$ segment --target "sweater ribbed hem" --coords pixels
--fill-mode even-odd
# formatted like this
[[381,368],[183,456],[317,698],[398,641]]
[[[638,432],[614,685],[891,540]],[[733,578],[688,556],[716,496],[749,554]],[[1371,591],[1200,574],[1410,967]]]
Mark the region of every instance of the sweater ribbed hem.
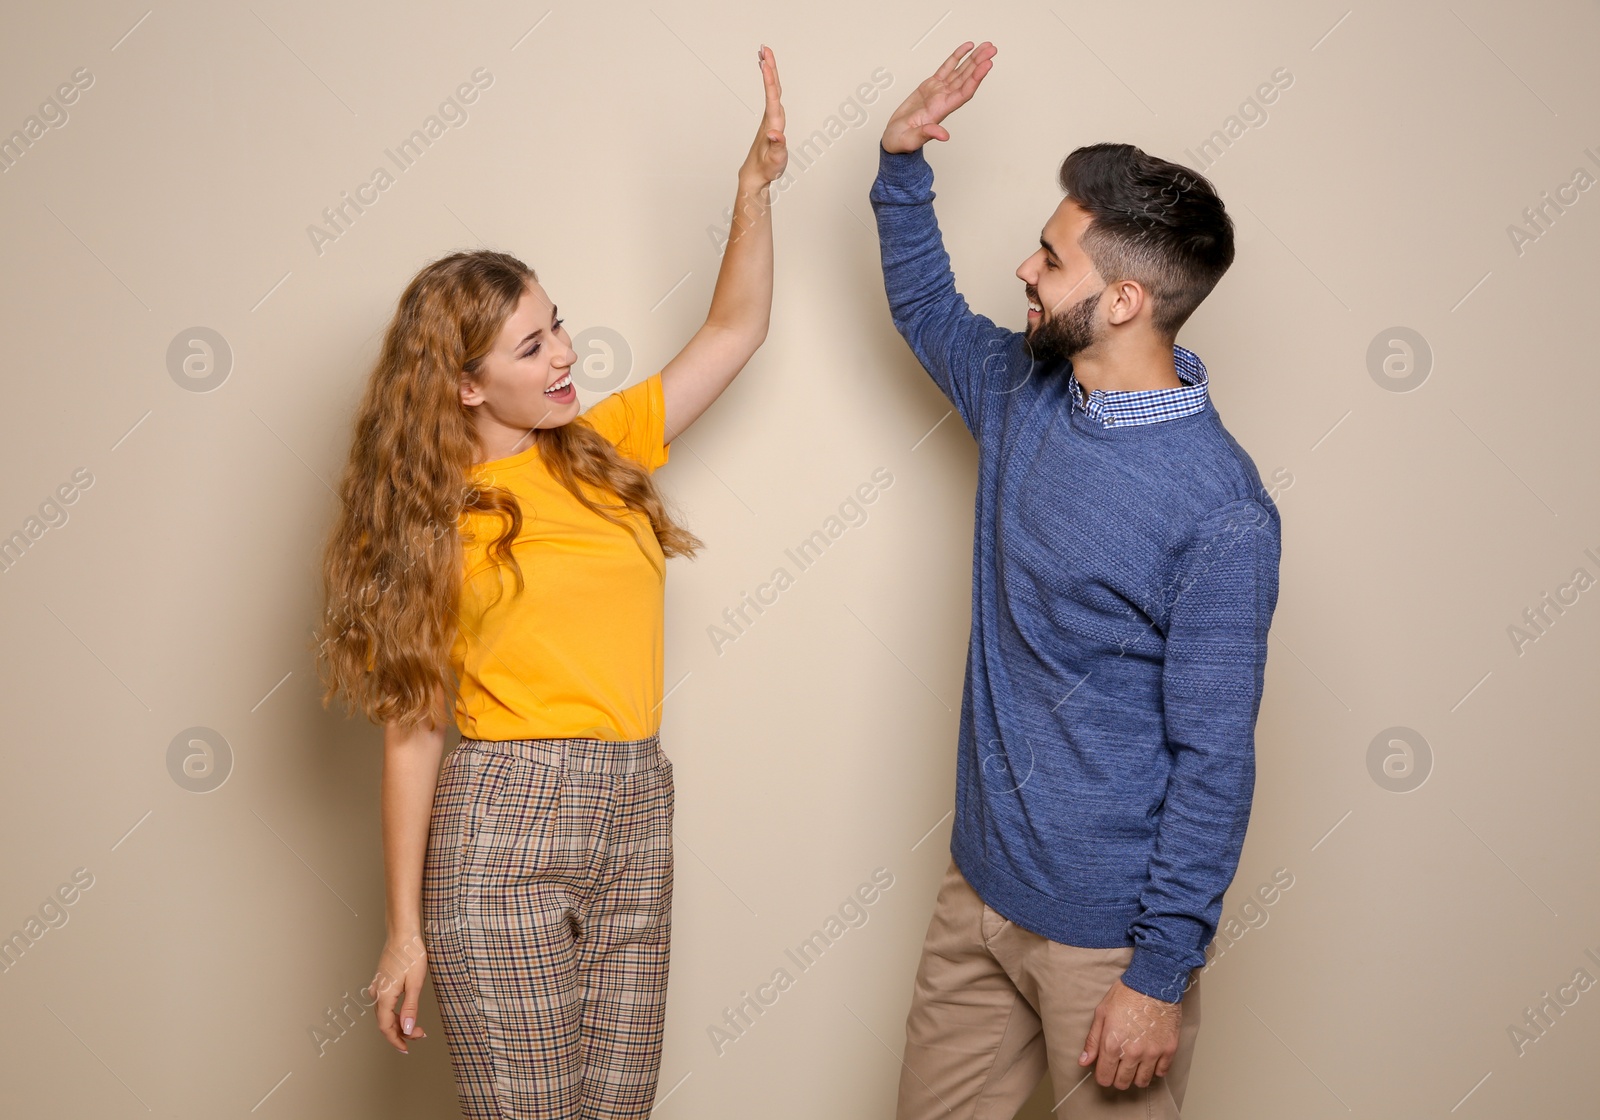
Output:
[[958,828],[952,837],[952,855],[960,871],[986,904],[1015,924],[1053,941],[1088,948],[1112,948],[1133,945],[1130,927],[1142,912],[1137,900],[1125,904],[1091,905],[1064,900],[1044,894],[1018,879],[1003,867],[986,861],[965,843],[965,834]]
[[1168,1002],[1178,1002],[1189,984],[1191,968],[1154,948],[1135,944],[1130,928],[1143,911],[1138,903],[1092,905],[1064,901],[1038,891],[994,863],[986,863],[964,843],[965,835],[958,827],[952,837],[951,852],[959,870],[983,901],[991,908],[1020,927],[1058,943],[1087,948],[1116,948],[1134,945],[1134,956],[1121,978],[1127,986],[1147,996]]

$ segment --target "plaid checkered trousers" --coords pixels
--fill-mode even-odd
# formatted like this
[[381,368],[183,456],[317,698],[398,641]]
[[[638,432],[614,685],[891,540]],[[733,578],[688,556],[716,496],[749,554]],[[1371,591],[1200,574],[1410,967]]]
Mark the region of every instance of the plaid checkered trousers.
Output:
[[668,974],[673,862],[671,836],[674,808],[672,766],[655,735],[641,740],[553,739],[489,741],[464,738],[443,765],[432,808],[422,895],[425,946],[464,1116],[471,1120],[619,1120],[649,1116],[657,1089]]

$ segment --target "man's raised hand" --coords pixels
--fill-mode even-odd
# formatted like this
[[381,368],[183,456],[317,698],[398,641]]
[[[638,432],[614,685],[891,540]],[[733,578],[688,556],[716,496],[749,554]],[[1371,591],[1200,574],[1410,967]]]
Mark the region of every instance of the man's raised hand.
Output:
[[887,124],[881,143],[884,150],[893,153],[917,151],[929,139],[948,141],[949,135],[939,122],[970,99],[991,67],[997,49],[987,40],[969,54],[973,44],[969,41],[964,43],[944,61],[936,73],[921,83],[895,112]]

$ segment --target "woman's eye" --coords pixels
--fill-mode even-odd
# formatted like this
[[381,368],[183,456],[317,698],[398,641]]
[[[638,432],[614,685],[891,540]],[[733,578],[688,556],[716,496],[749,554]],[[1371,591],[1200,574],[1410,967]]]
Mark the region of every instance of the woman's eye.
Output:
[[[524,358],[532,356],[538,352],[540,348],[540,344],[536,343],[523,355]],[[565,321],[564,318],[558,318],[553,322],[552,330],[559,329]]]

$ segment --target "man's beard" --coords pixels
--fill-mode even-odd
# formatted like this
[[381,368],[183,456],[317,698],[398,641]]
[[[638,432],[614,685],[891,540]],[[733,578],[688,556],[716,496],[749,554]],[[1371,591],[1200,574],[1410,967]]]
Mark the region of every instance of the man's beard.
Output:
[[1026,336],[1036,366],[1050,366],[1071,358],[1091,346],[1097,339],[1095,311],[1099,300],[1104,291],[1104,286],[1099,292],[1087,297],[1058,314],[1050,314]]

